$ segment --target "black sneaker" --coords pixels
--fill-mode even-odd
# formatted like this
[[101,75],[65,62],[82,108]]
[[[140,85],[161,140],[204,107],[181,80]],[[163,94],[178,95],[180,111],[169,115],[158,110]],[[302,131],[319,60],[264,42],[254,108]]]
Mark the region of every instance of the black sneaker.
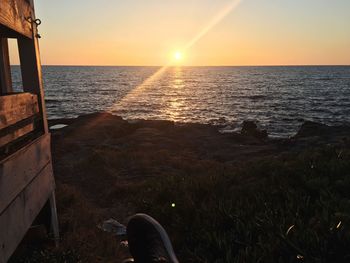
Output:
[[178,259],[177,259],[175,254],[170,240],[165,230],[156,220],[149,216],[144,214],[136,214],[130,218],[127,227],[127,233],[130,252],[134,258],[136,263],[178,263]]

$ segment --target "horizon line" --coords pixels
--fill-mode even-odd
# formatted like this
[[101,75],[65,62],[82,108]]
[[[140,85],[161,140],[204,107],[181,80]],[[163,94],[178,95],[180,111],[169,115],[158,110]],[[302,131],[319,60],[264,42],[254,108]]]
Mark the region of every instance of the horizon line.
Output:
[[[326,67],[335,66],[333,67],[340,66],[350,66],[350,64],[273,64],[269,65],[172,65],[168,67],[316,67],[314,66]],[[47,66],[68,67],[165,67],[162,65],[112,65],[90,64],[43,64],[40,66]],[[10,66],[20,66],[20,64],[14,64]]]

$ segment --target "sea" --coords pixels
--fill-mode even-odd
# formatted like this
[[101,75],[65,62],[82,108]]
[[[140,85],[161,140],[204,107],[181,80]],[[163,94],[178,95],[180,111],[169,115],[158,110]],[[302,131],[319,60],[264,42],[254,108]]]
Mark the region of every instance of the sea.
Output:
[[[249,67],[108,67],[82,66],[43,66],[43,77],[48,118],[52,119],[65,118],[72,118],[85,114],[101,111],[107,111],[129,120],[140,119],[163,120],[169,120],[181,123],[187,122],[218,125],[223,132],[238,131],[244,120],[254,120],[273,137],[288,137],[295,134],[304,121],[313,121],[331,125],[340,125],[350,123],[350,66],[301,66]],[[16,90],[21,90],[22,86],[19,66],[12,67],[13,82]]]

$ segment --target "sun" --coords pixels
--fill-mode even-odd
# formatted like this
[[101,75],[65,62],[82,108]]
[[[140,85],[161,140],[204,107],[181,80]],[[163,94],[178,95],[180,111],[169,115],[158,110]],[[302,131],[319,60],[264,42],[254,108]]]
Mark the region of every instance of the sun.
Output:
[[176,51],[173,56],[174,56],[175,61],[180,62],[183,58],[183,53],[180,51]]

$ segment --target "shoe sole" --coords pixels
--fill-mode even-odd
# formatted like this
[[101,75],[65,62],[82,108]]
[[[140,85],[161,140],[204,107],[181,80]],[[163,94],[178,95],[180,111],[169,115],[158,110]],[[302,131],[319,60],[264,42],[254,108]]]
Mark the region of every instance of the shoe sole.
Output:
[[146,221],[155,228],[155,229],[159,234],[168,253],[171,261],[171,263],[179,263],[179,262],[177,258],[173,249],[172,244],[164,228],[163,228],[159,222],[158,222],[153,218],[145,214],[136,214],[129,219],[129,221],[133,219],[141,219]]

